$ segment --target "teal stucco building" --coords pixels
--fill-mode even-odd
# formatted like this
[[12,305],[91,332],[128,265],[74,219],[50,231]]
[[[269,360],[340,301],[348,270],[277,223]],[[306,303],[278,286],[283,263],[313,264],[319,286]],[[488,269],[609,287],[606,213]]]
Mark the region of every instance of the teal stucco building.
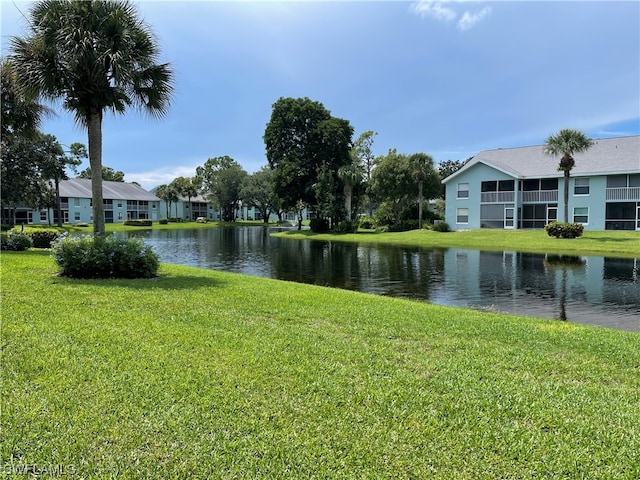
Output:
[[[564,202],[564,173],[557,170],[559,158],[544,154],[543,145],[482,151],[470,159],[460,170],[443,180],[446,190],[446,221],[453,230],[488,228],[510,229],[542,228],[551,221],[563,220]],[[569,180],[569,222],[582,223],[586,230],[640,230],[640,135],[596,140],[588,151],[574,155],[575,165]]]

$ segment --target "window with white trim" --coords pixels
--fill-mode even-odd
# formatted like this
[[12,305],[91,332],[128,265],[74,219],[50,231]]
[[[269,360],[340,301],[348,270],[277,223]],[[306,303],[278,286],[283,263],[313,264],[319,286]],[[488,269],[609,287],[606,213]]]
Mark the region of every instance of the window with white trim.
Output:
[[468,223],[469,215],[469,209],[467,208],[458,208],[457,211],[456,219],[456,223],[461,224],[466,224]]
[[457,198],[460,199],[464,199],[469,198],[469,183],[458,183],[457,186]]
[[590,191],[589,178],[575,178],[574,183],[574,195],[589,195]]
[[576,223],[588,224],[589,218],[589,211],[588,207],[574,207],[573,212],[573,222]]

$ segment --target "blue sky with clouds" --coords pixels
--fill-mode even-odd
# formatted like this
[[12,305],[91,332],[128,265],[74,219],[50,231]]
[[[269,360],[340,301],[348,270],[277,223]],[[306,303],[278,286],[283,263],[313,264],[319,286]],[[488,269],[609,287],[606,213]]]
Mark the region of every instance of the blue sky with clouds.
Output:
[[[138,13],[152,26],[162,47],[162,61],[171,62],[176,73],[176,90],[168,116],[157,121],[132,110],[124,116],[106,115],[103,131],[103,164],[125,172],[125,179],[150,188],[179,176],[189,176],[210,157],[230,155],[250,173],[267,164],[262,137],[274,102],[281,97],[307,97],[322,103],[335,116],[349,120],[355,129],[354,139],[365,130],[377,131],[373,152],[383,155],[392,147],[403,153],[426,152],[439,161],[465,159],[483,149],[542,144],[547,136],[564,127],[581,129],[593,138],[640,134],[640,1],[531,2],[426,1],[388,1],[312,2],[234,1],[138,1]],[[30,2],[1,0],[2,55],[6,55],[7,37],[25,32],[21,11],[27,14]],[[43,124],[43,132],[54,134],[61,143],[86,142],[86,133],[73,123],[73,117],[63,111]]]

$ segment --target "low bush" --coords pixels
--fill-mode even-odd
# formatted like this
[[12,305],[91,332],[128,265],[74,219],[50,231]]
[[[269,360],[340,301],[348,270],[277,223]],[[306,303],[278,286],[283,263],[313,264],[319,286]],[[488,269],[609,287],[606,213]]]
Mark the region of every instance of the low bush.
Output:
[[327,219],[321,218],[315,218],[310,220],[310,229],[315,233],[328,233],[330,229],[329,222]]
[[3,250],[22,251],[26,250],[33,246],[33,242],[30,236],[23,232],[16,230],[10,230],[7,232],[1,234],[0,246]]
[[122,223],[127,226],[143,226],[147,227],[148,226],[152,226],[152,221],[147,219],[139,219],[135,220],[126,220]]
[[432,227],[433,232],[434,231],[441,232],[451,232],[449,224],[443,221],[437,221]]
[[164,225],[168,224],[168,219],[166,218],[162,218],[159,220],[159,224]]
[[359,227],[365,229],[374,229],[376,226],[375,222],[373,218],[364,217],[359,220]]
[[335,229],[335,233],[354,233],[357,231],[358,227],[358,222],[348,221],[340,221]]
[[7,231],[13,228],[13,225],[7,224],[0,224],[0,231]]
[[50,248],[54,241],[58,239],[60,235],[57,231],[54,230],[40,229],[29,231],[29,236],[31,237],[33,244],[33,248]]
[[172,223],[177,223],[182,222],[182,219],[178,217],[169,217],[167,220]]
[[579,237],[583,234],[584,228],[583,224],[577,223],[556,222],[549,222],[545,227],[545,231],[546,231],[548,235],[557,238],[575,238]]
[[63,236],[53,244],[53,255],[62,275],[75,278],[150,278],[156,275],[159,265],[159,260],[155,252],[140,239],[134,238],[125,238],[112,235],[105,238],[94,238],[90,236],[73,237]]
[[196,222],[197,223],[208,223],[209,221],[209,219],[205,217],[197,217]]
[[388,225],[387,232],[400,232],[418,229],[419,228],[419,224],[418,220],[411,219],[413,220],[402,220],[394,224]]

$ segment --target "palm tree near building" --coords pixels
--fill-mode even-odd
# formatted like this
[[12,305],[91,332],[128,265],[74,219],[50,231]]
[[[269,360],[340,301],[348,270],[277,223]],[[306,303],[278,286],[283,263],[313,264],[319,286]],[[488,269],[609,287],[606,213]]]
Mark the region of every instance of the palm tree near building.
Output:
[[581,131],[572,129],[562,129],[556,134],[548,137],[543,148],[546,154],[554,156],[562,156],[559,163],[558,170],[564,172],[564,223],[569,221],[568,205],[569,199],[569,181],[571,172],[575,165],[574,154],[587,151],[593,144],[593,140],[588,137]]
[[[138,15],[134,6],[128,0],[93,0],[89,1],[39,0],[29,11],[27,36],[11,38],[11,60],[17,80],[25,93],[53,101],[61,99],[63,108],[73,113],[76,121],[87,129],[89,161],[92,172],[102,172],[102,124],[104,111],[122,114],[133,105],[153,116],[160,117],[167,113],[173,88],[173,72],[169,64],[156,63],[160,52],[157,41],[148,27]],[[103,236],[105,232],[101,175],[92,175],[93,237]]]

